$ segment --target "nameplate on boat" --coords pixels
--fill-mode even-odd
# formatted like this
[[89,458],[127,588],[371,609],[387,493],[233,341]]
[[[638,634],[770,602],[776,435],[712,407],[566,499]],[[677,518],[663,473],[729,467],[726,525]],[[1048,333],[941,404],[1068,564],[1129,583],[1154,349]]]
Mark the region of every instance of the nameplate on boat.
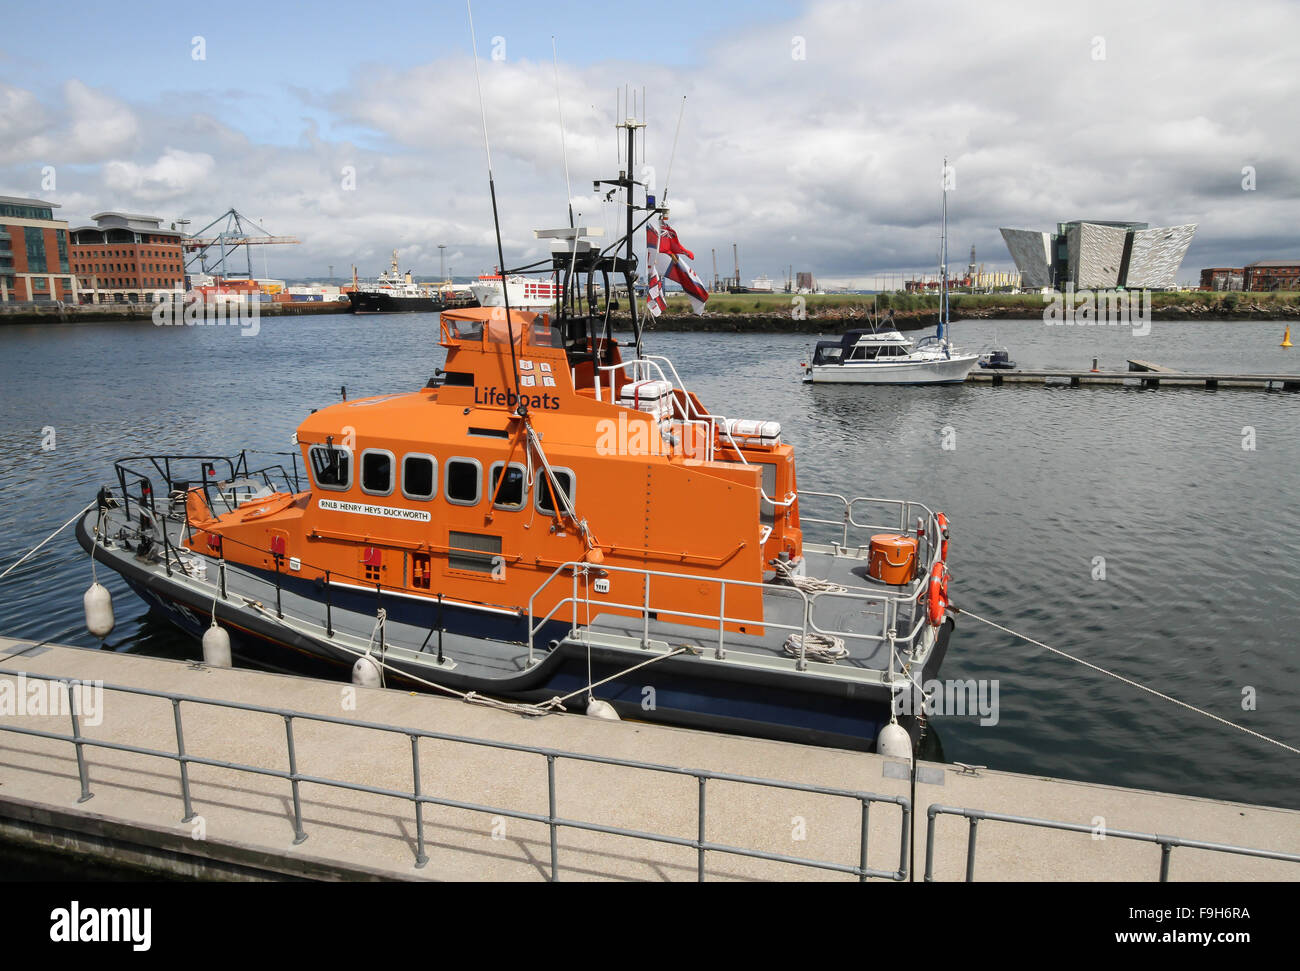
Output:
[[322,498],[318,502],[318,507],[323,510],[411,521],[428,522],[431,518],[429,511],[392,507]]

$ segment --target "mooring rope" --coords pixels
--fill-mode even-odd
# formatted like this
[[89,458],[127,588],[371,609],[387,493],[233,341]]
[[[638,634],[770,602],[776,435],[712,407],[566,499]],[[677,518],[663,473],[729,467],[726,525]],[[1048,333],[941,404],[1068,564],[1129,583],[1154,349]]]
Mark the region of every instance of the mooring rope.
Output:
[[1300,749],[1209,712],[1107,669],[1058,649],[978,615],[965,608],[950,605],[950,609],[959,614],[964,615],[1039,647],[1178,706],[1211,719],[1223,725],[1279,747],[1300,756]]
[[5,577],[57,535],[74,522],[97,503],[98,499],[88,504],[80,510],[71,518],[25,554],[2,573],[0,573],[0,580]]

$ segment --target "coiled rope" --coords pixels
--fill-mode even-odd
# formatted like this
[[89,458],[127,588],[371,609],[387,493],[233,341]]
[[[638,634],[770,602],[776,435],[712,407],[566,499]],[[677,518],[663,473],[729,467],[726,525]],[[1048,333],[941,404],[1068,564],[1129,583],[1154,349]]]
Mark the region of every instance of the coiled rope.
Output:
[[795,633],[788,636],[783,646],[786,654],[798,658],[802,653],[807,657],[834,664],[836,660],[849,656],[849,651],[841,637],[811,632],[805,636]]
[[1279,747],[1294,754],[1300,755],[1300,749],[1265,735],[1156,690],[1138,682],[1001,625],[968,610],[950,605],[950,609],[957,613],[968,616],[989,626],[1133,687],[1192,712],[1202,715],[1218,723]]
[[817,593],[824,592],[843,592],[847,590],[845,586],[825,579],[796,575],[792,564],[779,560],[773,561],[779,582],[789,585],[801,591]]

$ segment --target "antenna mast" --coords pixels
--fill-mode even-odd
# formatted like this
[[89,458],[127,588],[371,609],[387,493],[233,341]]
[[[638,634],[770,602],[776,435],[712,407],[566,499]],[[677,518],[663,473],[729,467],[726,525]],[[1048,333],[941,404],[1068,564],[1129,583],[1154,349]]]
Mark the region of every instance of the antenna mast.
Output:
[[490,148],[478,61],[476,38],[473,24],[471,0],[467,0],[467,7],[476,78],[489,178],[489,184],[498,254],[503,303],[510,347],[518,416],[525,417],[527,413],[527,408],[520,391],[520,379],[508,298],[508,287],[499,222],[498,211],[490,152]]

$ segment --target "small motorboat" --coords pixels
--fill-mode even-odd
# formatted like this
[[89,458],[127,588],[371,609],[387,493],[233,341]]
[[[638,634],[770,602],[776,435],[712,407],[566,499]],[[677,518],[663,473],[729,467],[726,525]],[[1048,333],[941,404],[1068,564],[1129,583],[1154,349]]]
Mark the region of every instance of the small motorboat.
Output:
[[991,369],[1008,370],[1017,368],[1016,362],[1011,360],[1007,349],[998,347],[982,353],[978,359],[979,367],[983,369]]

